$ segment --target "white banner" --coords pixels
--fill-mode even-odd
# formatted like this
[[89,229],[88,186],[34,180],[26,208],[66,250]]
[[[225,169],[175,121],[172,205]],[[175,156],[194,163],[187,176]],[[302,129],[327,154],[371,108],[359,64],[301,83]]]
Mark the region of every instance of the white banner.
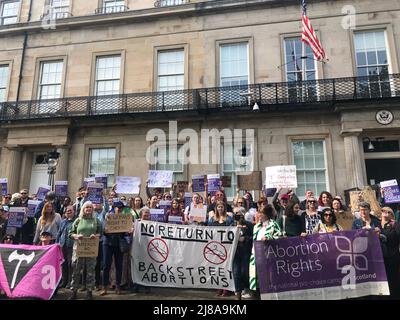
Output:
[[171,188],[173,179],[173,171],[163,170],[149,170],[148,179],[149,180],[148,187],[151,188]]
[[223,289],[235,291],[232,269],[233,260],[237,245],[239,234],[238,227],[205,227],[201,226],[168,224],[149,221],[137,221],[135,225],[135,232],[133,244],[131,251],[132,276],[134,283],[151,286],[186,288],[217,289]]
[[287,166],[278,166],[266,167],[266,175],[265,184],[266,188],[297,188],[297,184],[296,165],[289,165]]
[[139,194],[140,192],[141,178],[139,177],[123,176],[117,176],[116,179],[116,193],[119,194]]

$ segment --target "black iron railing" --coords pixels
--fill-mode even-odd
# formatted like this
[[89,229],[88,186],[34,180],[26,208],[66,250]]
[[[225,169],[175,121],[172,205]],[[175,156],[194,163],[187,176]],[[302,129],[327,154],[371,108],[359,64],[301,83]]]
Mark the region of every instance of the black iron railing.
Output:
[[157,0],[154,4],[155,7],[163,7],[172,6],[176,6],[188,3],[191,1],[189,0]]
[[114,6],[109,6],[97,8],[95,11],[95,14],[109,14],[123,12],[128,10],[130,9],[126,6],[122,5],[116,5]]
[[54,118],[88,117],[121,114],[129,114],[159,112],[169,112],[191,110],[200,112],[218,110],[246,109],[253,106],[256,101],[262,111],[270,106],[288,105],[300,108],[304,105],[315,105],[340,101],[376,100],[400,97],[400,74],[391,74],[393,75],[353,78],[339,78],[299,82],[265,83],[240,86],[207,88],[162,92],[135,93],[107,96],[72,97],[59,99],[22,101],[16,102],[6,102],[0,103],[0,121]]

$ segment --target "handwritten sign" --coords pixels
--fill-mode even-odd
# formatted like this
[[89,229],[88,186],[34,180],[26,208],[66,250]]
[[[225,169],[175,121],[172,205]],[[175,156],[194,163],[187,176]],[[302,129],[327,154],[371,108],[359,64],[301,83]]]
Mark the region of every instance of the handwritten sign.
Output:
[[173,171],[163,170],[151,170],[150,169],[148,178],[149,182],[148,187],[151,188],[169,188],[172,186],[173,176]]
[[[374,190],[373,191],[371,187],[365,187],[360,191],[351,191],[350,194],[351,211],[356,213],[359,209],[359,202],[360,202],[364,201],[369,203],[374,214],[379,216],[381,213],[381,208],[376,198],[376,194]],[[358,195],[361,193],[361,196]]]
[[66,197],[68,194],[68,181],[56,181],[55,184],[55,192],[56,196],[61,197]]
[[208,191],[211,192],[215,192],[220,190],[220,175],[218,174],[209,174],[208,176],[207,174],[208,187]]
[[80,240],[76,240],[75,242],[76,246],[76,253],[77,257],[96,257],[98,256],[99,246],[99,239],[98,237],[91,239],[87,237],[85,237]]
[[192,205],[190,210],[189,219],[190,222],[197,222],[199,223],[204,222],[206,221],[207,213],[207,208],[206,206],[200,207],[195,207]]
[[192,188],[193,192],[204,192],[205,190],[205,176],[203,175],[193,175],[192,178]]
[[2,190],[2,196],[4,196],[8,194],[7,186],[8,184],[8,179],[6,178],[1,178],[0,181],[1,186]]
[[240,188],[240,190],[261,190],[262,188],[262,172],[260,171],[256,171],[252,172],[242,173],[237,175],[238,181],[238,188]]
[[296,165],[289,165],[287,166],[278,166],[266,167],[266,188],[297,188],[297,184]]
[[116,233],[131,232],[132,230],[133,224],[132,215],[128,214],[110,214],[106,216],[105,225],[105,233]]
[[87,196],[86,200],[89,201],[90,201],[95,204],[102,204],[103,202],[103,184],[97,183],[89,182],[87,186]]
[[25,207],[11,207],[9,211],[7,228],[8,227],[22,228],[25,215],[26,209]]
[[117,176],[116,179],[116,183],[117,185],[116,190],[117,194],[139,194],[140,192],[141,178],[139,177],[123,176]]
[[42,200],[44,200],[46,195],[50,190],[51,192],[51,186],[47,185],[39,185],[37,193],[36,192],[37,199]]
[[163,222],[165,222],[165,214],[164,209],[150,209],[151,222],[152,221]]
[[37,207],[42,201],[38,200],[28,200],[28,210],[26,216],[29,217],[33,217],[35,216],[35,212]]

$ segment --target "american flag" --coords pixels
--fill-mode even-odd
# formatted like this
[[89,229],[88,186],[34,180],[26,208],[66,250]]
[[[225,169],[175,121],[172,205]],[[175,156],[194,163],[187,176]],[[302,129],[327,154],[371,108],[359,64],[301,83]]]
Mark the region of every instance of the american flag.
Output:
[[307,16],[307,5],[306,0],[302,0],[302,41],[308,45],[309,45],[313,52],[316,59],[320,61],[325,59],[326,55],[324,50],[314,31],[314,30]]

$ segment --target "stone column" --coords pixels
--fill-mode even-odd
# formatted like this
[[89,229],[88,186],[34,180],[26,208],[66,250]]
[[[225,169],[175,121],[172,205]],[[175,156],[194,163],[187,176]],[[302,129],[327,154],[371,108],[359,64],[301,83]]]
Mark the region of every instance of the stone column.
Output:
[[7,147],[9,151],[8,163],[7,164],[6,176],[8,179],[8,192],[11,193],[19,192],[19,185],[21,168],[22,152],[22,148],[14,147]]
[[57,150],[60,154],[57,167],[56,166],[55,181],[67,181],[68,179],[68,175],[69,155],[69,146],[57,146]]
[[364,159],[362,145],[360,144],[360,140],[359,133],[355,132],[351,134],[346,134],[344,138],[344,149],[345,153],[346,167],[348,183],[348,187],[352,188],[353,187],[363,188],[366,184],[364,180],[363,163]]

